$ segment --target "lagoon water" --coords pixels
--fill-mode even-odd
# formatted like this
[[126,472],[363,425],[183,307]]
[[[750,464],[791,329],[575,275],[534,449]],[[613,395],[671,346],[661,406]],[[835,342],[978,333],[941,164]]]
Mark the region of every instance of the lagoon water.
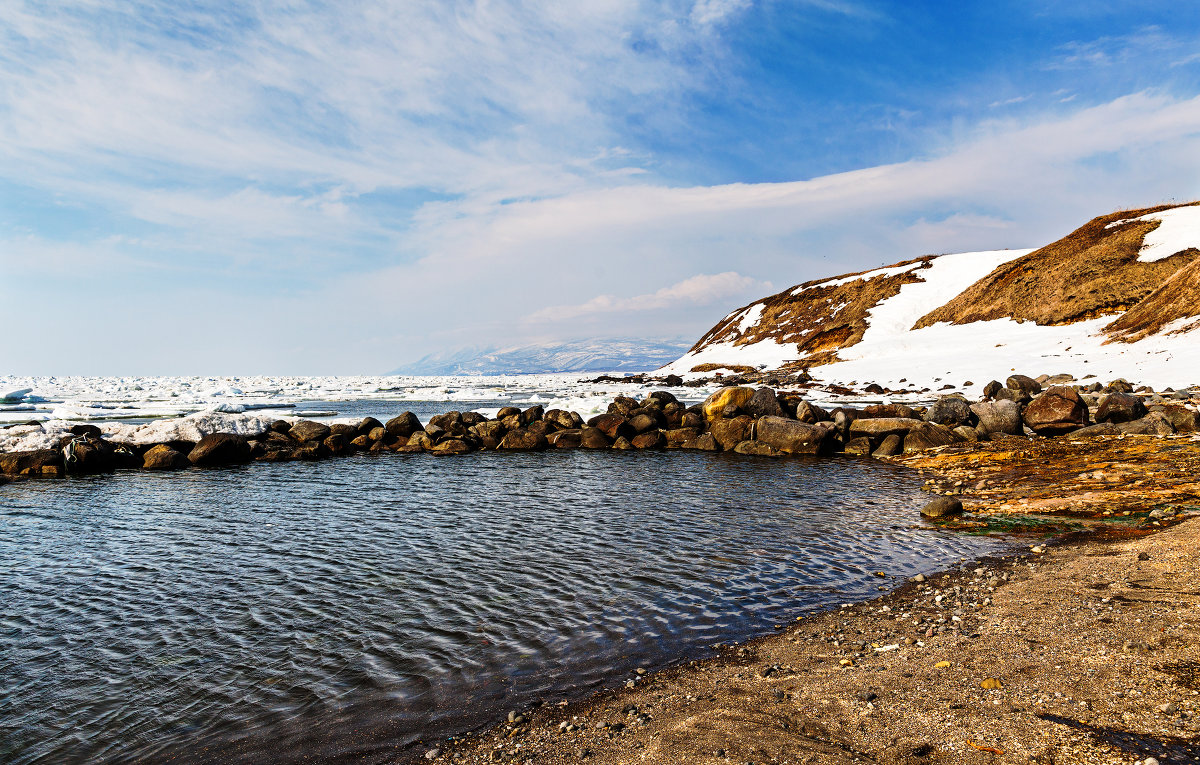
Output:
[[442,458],[387,453],[314,463],[263,464],[170,474],[128,473],[58,481],[32,481],[0,487],[0,761],[12,763],[157,762],[382,762],[523,708],[622,682],[637,666],[655,667],[711,652],[713,644],[760,634],[804,612],[876,595],[878,586],[1002,548],[1002,540],[949,534],[921,525],[915,510],[922,499],[915,476],[883,463],[849,459],[769,460],[700,453],[551,452]]

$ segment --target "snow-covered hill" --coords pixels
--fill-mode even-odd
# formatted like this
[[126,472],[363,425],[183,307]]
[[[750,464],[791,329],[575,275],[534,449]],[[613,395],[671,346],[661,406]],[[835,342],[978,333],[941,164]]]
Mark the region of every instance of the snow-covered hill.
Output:
[[413,363],[400,367],[389,374],[403,375],[485,375],[575,372],[579,373],[628,372],[633,373],[651,371],[681,354],[689,345],[682,339],[657,341],[617,338],[613,339],[596,339],[496,348],[470,348],[427,356]]
[[982,383],[1016,372],[1031,374],[1069,373],[1080,379],[1125,377],[1160,387],[1200,382],[1200,206],[1196,203],[1115,213],[1097,218],[1066,237],[1039,250],[1007,250],[932,256],[866,272],[802,284],[744,307],[723,318],[687,354],[662,368],[661,373],[708,374],[718,370],[809,370],[815,378],[832,383],[871,382],[892,386]]

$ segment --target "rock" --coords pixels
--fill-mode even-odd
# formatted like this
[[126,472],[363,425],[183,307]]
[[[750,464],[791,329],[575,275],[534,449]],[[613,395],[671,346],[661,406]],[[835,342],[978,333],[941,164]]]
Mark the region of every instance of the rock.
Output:
[[548,444],[546,437],[539,433],[522,428],[517,428],[507,432],[498,445],[499,450],[539,450],[547,448]]
[[703,430],[706,426],[706,422],[702,415],[691,411],[687,411],[682,414],[679,426],[685,428],[690,428],[699,430]]
[[737,444],[733,451],[739,454],[754,456],[760,456],[777,457],[782,455],[782,453],[770,445],[758,440],[748,440]]
[[1005,387],[998,381],[992,380],[983,387],[983,394],[986,398],[991,399],[995,397],[998,392]]
[[756,390],[751,398],[741,408],[749,415],[756,418],[767,416],[782,417],[786,416],[784,411],[778,400],[776,393],[772,388],[763,387]]
[[703,403],[703,412],[706,419],[711,421],[721,417],[726,407],[731,406],[740,409],[752,399],[756,391],[747,387],[724,387],[711,394]]
[[149,470],[175,470],[190,467],[191,463],[186,455],[164,444],[159,444],[146,451],[143,457],[143,468]]
[[922,516],[928,518],[940,518],[961,515],[964,509],[960,500],[954,497],[940,496],[935,498],[925,505],[920,511]]
[[885,418],[862,418],[854,420],[849,426],[849,434],[852,438],[862,436],[868,437],[873,443],[877,443],[889,435],[905,435],[914,428],[925,423],[920,419],[887,417]]
[[464,425],[468,427],[474,426],[488,421],[487,417],[480,413],[472,411],[461,412],[460,418]]
[[530,423],[525,429],[532,433],[536,433],[542,435],[543,437],[547,436],[556,429],[556,426],[543,420],[538,420]]
[[1055,375],[1049,376],[1041,383],[1045,386],[1067,385],[1074,382],[1075,378],[1071,374],[1065,373],[1061,373]]
[[101,439],[103,435],[99,427],[89,424],[78,424],[68,428],[70,433],[77,436],[84,436],[96,439]]
[[471,447],[463,440],[455,438],[449,438],[434,445],[430,452],[435,455],[444,456],[465,454],[471,452]]
[[790,454],[817,454],[821,452],[833,430],[829,425],[824,424],[818,425],[805,423],[780,416],[763,416],[756,421],[754,429],[755,439],[781,453]]
[[365,450],[370,449],[373,443],[369,436],[363,435],[359,435],[351,440],[351,444],[358,450]]
[[633,416],[628,422],[635,432],[639,434],[657,428],[658,424],[657,420],[653,417],[644,413],[640,413]]
[[435,444],[427,432],[423,430],[414,431],[407,439],[400,439],[394,447],[394,451],[405,453],[413,453],[427,451],[432,449]]
[[580,447],[582,439],[582,431],[579,429],[563,429],[547,435],[547,441],[550,446],[556,448],[576,448]]
[[373,417],[366,417],[359,422],[356,428],[359,435],[369,435],[377,428],[383,428],[383,423]]
[[890,418],[919,419],[920,416],[914,408],[901,404],[878,404],[865,407],[861,410],[861,417],[866,418]]
[[1036,394],[1042,392],[1042,385],[1036,380],[1030,377],[1017,374],[1007,378],[1005,387],[1010,390],[1016,391],[1027,397],[1031,397]]
[[251,460],[251,450],[248,440],[243,436],[227,433],[215,433],[203,437],[187,456],[192,465],[207,467],[245,463]]
[[372,429],[368,434],[368,438],[373,441],[380,442],[385,441],[389,435],[387,431],[384,427],[380,426]]
[[1132,434],[1162,436],[1174,434],[1174,429],[1164,415],[1155,411],[1138,420],[1116,424],[1117,429],[1123,434]]
[[532,423],[542,420],[545,409],[540,405],[535,405],[521,412],[519,418],[521,426],[527,426]]
[[1162,414],[1172,426],[1177,433],[1190,433],[1200,430],[1200,414],[1179,404],[1164,404],[1152,407],[1152,411]]
[[835,429],[844,436],[848,436],[850,427],[854,421],[858,419],[861,413],[857,409],[846,407],[840,407],[835,409],[831,413],[831,419],[835,426]]
[[588,425],[601,431],[610,441],[620,437],[631,438],[638,433],[624,416],[616,413],[611,413],[594,417],[588,421]]
[[1099,423],[1076,430],[1070,433],[1072,438],[1082,438],[1102,436],[1119,435],[1121,432],[1116,424],[1109,423]]
[[311,441],[318,442],[323,440],[330,435],[331,431],[329,427],[322,423],[307,420],[303,420],[294,424],[289,431],[289,435],[298,441],[304,442]]
[[1011,389],[1006,387],[998,391],[992,399],[997,401],[1008,400],[1020,404],[1026,403],[1032,399],[1030,395],[1018,390]]
[[106,472],[110,472],[116,468],[112,445],[98,438],[81,436],[69,440],[62,450],[64,458],[64,469],[69,474],[90,474]]
[[502,421],[508,417],[513,416],[518,416],[521,414],[521,410],[515,407],[508,406],[510,407],[503,407],[498,410],[495,420]]
[[808,424],[825,421],[832,421],[829,413],[817,406],[806,401],[801,401],[796,405],[795,419]]
[[965,425],[974,425],[978,420],[970,408],[970,404],[964,396],[957,394],[939,397],[926,415],[925,419],[930,422],[948,426],[952,428]]
[[611,447],[612,441],[606,436],[604,432],[597,428],[589,426],[581,429],[580,434],[580,444],[581,448],[592,449],[607,449]]
[[552,409],[545,412],[543,419],[548,422],[563,430],[568,429],[577,429],[582,423],[581,418],[577,415],[561,409]]
[[751,439],[754,420],[748,416],[743,415],[730,419],[721,418],[712,421],[709,432],[724,451],[732,450],[739,442]]
[[1022,432],[1022,423],[1019,406],[1013,401],[1000,399],[992,401],[978,403],[971,406],[972,411],[978,419],[976,430],[981,438],[996,433],[1018,434]]
[[620,436],[615,439],[611,448],[615,450],[633,450],[634,448],[630,440],[622,436]]
[[350,441],[344,434],[338,433],[332,433],[321,442],[331,455],[336,456],[343,456],[353,452],[353,448]]
[[655,429],[640,433],[630,441],[634,448],[641,450],[666,448],[667,443],[666,439],[662,431]]
[[285,420],[276,420],[271,423],[268,430],[270,431],[282,434],[287,434],[292,426],[292,424]]
[[476,434],[483,439],[493,439],[498,443],[508,431],[502,422],[492,420],[479,423],[472,426]]
[[967,425],[960,425],[960,426],[953,428],[952,431],[959,440],[969,442],[974,442],[979,440],[978,434],[975,428]]
[[65,466],[62,452],[56,449],[44,449],[40,450],[13,452],[0,454],[0,473],[37,477],[60,477],[65,475]]
[[847,442],[843,448],[843,452],[848,455],[863,456],[871,454],[871,444],[869,439],[865,437],[857,437]]
[[1117,424],[1140,419],[1147,415],[1147,410],[1140,398],[1131,394],[1120,392],[1114,392],[1102,397],[1096,412],[1096,422],[1111,422]]
[[633,398],[625,396],[616,396],[607,409],[609,414],[618,414],[624,417],[628,418],[632,412],[640,407],[640,404]]
[[414,433],[423,429],[419,419],[411,412],[405,412],[400,415],[388,421],[384,427],[388,433],[394,436],[402,438],[407,438]]
[[1130,394],[1134,392],[1134,386],[1126,380],[1122,378],[1119,378],[1109,383],[1107,387],[1107,391]]
[[677,448],[681,446],[685,443],[699,437],[700,431],[694,428],[677,428],[663,431],[666,442],[668,448]]
[[1053,386],[1033,399],[1025,408],[1023,414],[1024,423],[1039,436],[1059,436],[1090,424],[1088,408],[1076,390],[1068,386]]
[[871,455],[877,457],[886,457],[898,455],[903,451],[903,437],[896,434],[886,436],[875,451]]
[[329,426],[331,435],[340,435],[344,436],[349,440],[358,436],[359,432],[356,426],[342,423],[336,423]]
[[923,422],[911,429],[904,437],[903,448],[904,453],[912,453],[955,443],[957,439],[951,430],[945,426],[930,422]]
[[690,441],[684,442],[681,446],[682,449],[715,452],[720,450],[720,446],[710,433],[705,433]]

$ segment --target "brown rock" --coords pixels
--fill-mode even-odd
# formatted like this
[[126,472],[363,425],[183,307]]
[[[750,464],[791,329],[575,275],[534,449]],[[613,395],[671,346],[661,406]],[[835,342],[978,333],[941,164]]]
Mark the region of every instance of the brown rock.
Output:
[[749,415],[756,418],[767,416],[786,417],[786,413],[780,404],[774,389],[767,387],[757,388],[750,400],[741,407]]
[[1149,435],[1160,436],[1170,435],[1175,432],[1171,424],[1163,414],[1157,412],[1153,412],[1138,420],[1116,424],[1117,429],[1121,432],[1127,434]]
[[964,509],[960,500],[953,497],[943,496],[939,496],[927,503],[920,511],[923,517],[932,518],[938,518],[961,515]]
[[388,433],[394,436],[405,438],[411,436],[414,432],[422,430],[422,426],[418,418],[411,412],[405,412],[388,421],[384,427]]
[[638,433],[623,415],[617,414],[605,414],[590,419],[588,425],[598,429],[611,440],[621,437],[630,438]]
[[298,441],[305,442],[309,441],[318,442],[322,441],[331,434],[331,429],[325,424],[313,421],[303,420],[294,424],[288,434]]
[[720,446],[710,433],[705,433],[690,441],[684,442],[681,446],[682,449],[715,452],[720,450]]
[[158,444],[149,449],[143,456],[143,468],[149,470],[174,470],[192,466],[186,455],[164,444]]
[[1031,397],[1042,391],[1042,385],[1037,380],[1027,376],[1017,374],[1007,378],[1005,387],[1010,390],[1016,391],[1024,396]]
[[832,419],[827,411],[806,401],[799,401],[796,407],[795,417],[798,420],[809,424],[813,424],[817,422],[828,421]]
[[1025,424],[1037,434],[1045,436],[1059,436],[1090,424],[1089,415],[1087,406],[1074,388],[1067,386],[1052,386],[1039,395],[1026,406],[1022,416]]
[[640,434],[658,427],[658,423],[654,417],[644,413],[640,413],[635,415],[628,421],[630,425],[636,433]]
[[332,456],[343,456],[352,452],[353,448],[349,439],[343,434],[331,434],[322,441],[323,445],[327,448]]
[[548,445],[545,435],[522,428],[518,428],[507,432],[497,447],[501,450],[521,450],[525,451],[546,449]]
[[521,412],[519,416],[519,421],[521,426],[527,426],[534,422],[541,421],[545,411],[543,406],[539,405],[535,405]]
[[1147,409],[1140,398],[1131,394],[1120,392],[1115,392],[1104,396],[1100,400],[1096,415],[1096,422],[1110,422],[1116,424],[1138,420],[1146,415]]
[[845,454],[861,456],[871,454],[871,445],[869,439],[865,437],[858,437],[850,440],[844,445],[843,450]]
[[852,438],[862,436],[868,437],[873,443],[877,443],[887,436],[895,434],[903,436],[916,427],[925,424],[922,420],[907,418],[885,417],[881,418],[859,418],[850,423],[849,434]]
[[588,426],[580,429],[580,447],[590,449],[607,449],[611,447],[612,441],[598,428]]
[[508,406],[510,407],[504,407],[498,410],[496,417],[496,421],[501,421],[510,416],[518,416],[521,414],[521,410],[515,407]]
[[950,429],[942,425],[928,422],[922,422],[911,430],[904,436],[903,453],[910,453],[947,445],[954,443],[958,440]]
[[864,407],[861,411],[861,418],[890,418],[919,419],[920,416],[914,408],[901,404],[878,404]]
[[758,419],[755,424],[755,437],[757,441],[764,443],[780,453],[793,454],[816,454],[821,452],[833,430],[831,426],[824,424],[811,424],[776,416],[765,416]]
[[1177,433],[1190,433],[1200,430],[1200,414],[1179,404],[1166,404],[1151,407],[1152,411],[1160,413],[1171,425]]
[[360,435],[351,440],[351,444],[357,449],[362,450],[366,450],[372,448],[373,442],[369,436],[364,435]]
[[663,431],[668,448],[679,447],[683,444],[696,438],[700,435],[700,431],[694,428],[677,428]]
[[582,438],[582,430],[573,428],[556,431],[547,436],[547,441],[550,446],[556,448],[577,448],[581,446]]
[[756,440],[748,440],[737,444],[734,448],[733,451],[739,454],[754,456],[778,457],[784,454],[767,443]]
[[896,434],[886,436],[875,451],[871,454],[876,457],[888,457],[900,454],[903,450],[903,437]]
[[739,443],[751,439],[754,421],[750,416],[742,415],[731,419],[720,418],[712,421],[710,425],[710,433],[723,450],[730,451]]
[[[360,435],[369,435],[377,428],[383,428],[383,425],[380,421],[373,417],[366,417],[360,421],[356,429]],[[376,440],[380,439],[372,439]]]
[[387,430],[381,426],[372,429],[369,433],[368,436],[372,441],[379,442],[385,441],[389,434]]
[[360,433],[357,427],[342,423],[336,423],[329,426],[331,435],[339,435],[344,436],[348,441],[360,435]]
[[430,450],[432,454],[441,456],[458,455],[469,453],[472,448],[462,439],[449,438],[437,444]]
[[666,446],[666,439],[661,430],[647,430],[634,437],[631,441],[633,447],[640,450],[655,449],[660,449]]
[[226,433],[216,433],[203,437],[188,455],[188,460],[194,465],[206,467],[245,463],[251,460],[251,450],[248,440],[244,437],[239,435]]

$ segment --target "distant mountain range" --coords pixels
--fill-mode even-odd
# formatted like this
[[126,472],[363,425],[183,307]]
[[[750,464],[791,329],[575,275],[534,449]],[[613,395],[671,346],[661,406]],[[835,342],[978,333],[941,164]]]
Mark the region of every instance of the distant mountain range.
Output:
[[585,373],[634,373],[651,371],[677,358],[688,350],[691,342],[683,339],[653,340],[622,338],[594,338],[590,339],[508,347],[467,348],[427,355],[418,361],[399,367],[388,374],[402,375],[480,375],[572,372]]

